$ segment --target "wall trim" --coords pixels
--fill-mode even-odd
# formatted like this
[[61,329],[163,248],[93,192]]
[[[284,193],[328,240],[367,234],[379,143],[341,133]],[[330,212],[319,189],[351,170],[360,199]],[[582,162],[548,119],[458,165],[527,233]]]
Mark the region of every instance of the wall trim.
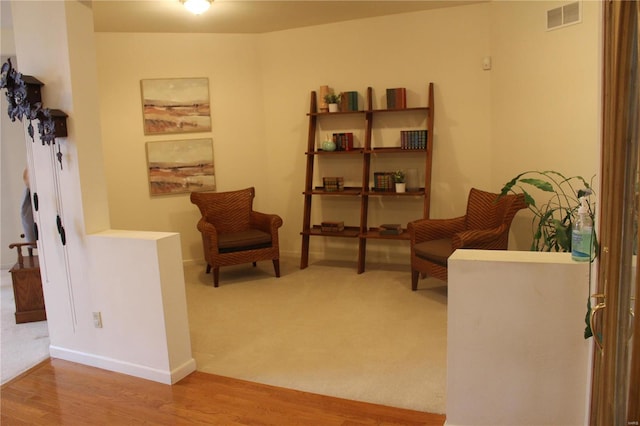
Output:
[[125,374],[166,384],[174,384],[196,370],[196,366],[195,359],[191,358],[183,364],[172,370],[167,370],[157,369],[142,365],[127,362],[111,358],[50,345],[50,354],[52,358],[57,358],[114,372]]

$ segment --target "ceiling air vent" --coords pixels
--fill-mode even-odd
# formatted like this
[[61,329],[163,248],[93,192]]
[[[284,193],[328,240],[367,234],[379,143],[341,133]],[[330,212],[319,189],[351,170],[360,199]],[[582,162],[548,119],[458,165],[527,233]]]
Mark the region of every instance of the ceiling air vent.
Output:
[[547,11],[547,30],[553,30],[581,22],[581,3],[577,1]]

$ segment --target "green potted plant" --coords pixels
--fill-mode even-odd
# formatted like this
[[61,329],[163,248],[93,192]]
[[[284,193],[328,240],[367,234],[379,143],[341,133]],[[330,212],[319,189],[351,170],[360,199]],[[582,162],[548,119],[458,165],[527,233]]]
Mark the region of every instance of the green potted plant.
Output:
[[[580,176],[566,177],[557,171],[528,171],[518,175],[505,184],[501,192],[501,196],[511,192],[516,193],[521,192],[524,196],[529,209],[534,215],[532,222],[533,238],[530,250],[535,251],[548,251],[571,252],[572,232],[573,226],[580,203],[580,198],[594,194],[591,184]],[[536,202],[535,198],[526,190],[534,188],[545,193],[550,197],[548,201]],[[589,214],[593,222],[595,218],[595,204],[587,197]],[[597,242],[594,235],[594,244],[597,248]]]
[[324,101],[328,104],[329,110],[329,112],[337,112],[338,110],[338,105],[341,101],[341,93],[336,94],[335,92],[331,91],[324,96]]
[[401,193],[406,191],[406,179],[404,171],[400,170],[396,170],[398,171],[393,172],[393,179],[395,183],[395,191]]
[[[581,198],[585,196],[587,210],[592,224],[591,244],[593,252],[590,261],[594,259],[599,249],[595,227],[595,203],[588,198],[594,193],[591,183],[580,176],[567,177],[555,171],[528,171],[518,175],[505,184],[501,191],[501,195],[518,190],[522,192],[528,205],[529,210],[533,212],[534,216],[532,221],[533,239],[531,246],[531,251],[550,251],[571,252],[572,246],[572,234],[573,226],[577,217]],[[587,311],[585,317],[584,339],[594,336],[590,322],[592,309],[590,296],[587,300]],[[534,188],[550,195],[548,201],[537,204],[535,199],[525,188]]]

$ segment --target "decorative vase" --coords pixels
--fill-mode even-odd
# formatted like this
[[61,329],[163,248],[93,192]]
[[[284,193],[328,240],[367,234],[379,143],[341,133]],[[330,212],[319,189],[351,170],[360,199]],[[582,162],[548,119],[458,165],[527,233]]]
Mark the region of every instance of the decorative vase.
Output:
[[417,169],[413,168],[406,169],[406,190],[409,192],[416,192],[420,190],[420,187],[418,179],[418,173]]
[[404,193],[406,190],[406,183],[402,182],[403,183],[395,183],[395,192],[398,193]]
[[329,103],[328,106],[329,112],[338,112],[338,104],[336,103]]
[[335,151],[336,147],[336,144],[332,141],[334,140],[326,139],[322,144],[322,150],[325,151]]
[[325,94],[326,96],[329,92],[329,87],[328,85],[327,85],[320,86],[320,88],[318,102],[318,111],[321,112],[327,112],[328,108],[327,104],[324,100]]

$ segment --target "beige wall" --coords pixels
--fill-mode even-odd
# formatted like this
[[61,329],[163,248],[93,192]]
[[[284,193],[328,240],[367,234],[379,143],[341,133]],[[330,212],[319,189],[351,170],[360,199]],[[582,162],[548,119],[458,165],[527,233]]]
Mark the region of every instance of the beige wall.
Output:
[[[143,136],[139,81],[144,78],[209,77],[213,125],[212,133],[183,135],[187,138],[213,137],[217,184],[220,191],[254,185],[257,189],[256,209],[280,214],[285,219],[281,234],[282,253],[296,255],[300,253],[307,119],[310,92],[325,83],[339,90],[356,90],[363,94],[368,86],[373,86],[378,106],[386,87],[407,87],[409,105],[425,105],[427,82],[434,81],[436,110],[431,217],[446,217],[463,213],[469,187],[476,186],[494,191],[520,170],[556,168],[568,173],[591,175],[598,163],[598,27],[596,2],[584,2],[585,18],[582,24],[550,33],[544,31],[544,13],[550,2],[494,2],[304,28],[260,35],[172,34],[96,34],[103,139],[112,228],[180,232],[184,260],[201,259],[200,238],[194,226],[199,216],[186,195],[149,197],[145,164],[145,142],[180,138],[175,136]],[[420,201],[378,201],[372,203],[370,226],[389,221],[404,223],[420,216]],[[314,200],[314,220],[343,218],[348,224],[357,221],[358,202]],[[312,239],[312,255],[353,259],[357,256],[354,242]],[[368,259],[408,263],[406,243],[370,244]],[[523,228],[514,246],[528,248],[529,228]],[[493,57],[493,71],[482,71],[482,57]],[[329,175],[331,165],[317,172]],[[561,156],[554,155],[561,144]]]
[[[374,108],[384,107],[383,96],[387,87],[407,87],[409,106],[427,105],[427,86],[430,81],[435,83],[435,129],[432,207],[432,217],[461,213],[462,203],[471,182],[484,187],[489,186],[489,175],[478,172],[479,164],[486,164],[490,159],[490,152],[485,148],[489,142],[489,117],[486,101],[489,95],[489,74],[481,70],[481,58],[489,52],[489,9],[486,4],[377,18],[268,34],[262,38],[262,53],[265,99],[276,99],[279,107],[267,110],[267,133],[269,144],[277,154],[270,163],[270,175],[277,176],[283,190],[274,195],[286,209],[283,214],[290,227],[285,239],[293,243],[291,249],[299,251],[302,216],[305,163],[303,153],[306,147],[309,92],[326,83],[338,90],[356,90],[364,94],[368,85],[374,89]],[[382,223],[406,223],[421,216],[421,200],[398,200],[371,197],[368,225],[376,226]],[[314,223],[324,220],[345,220],[346,224],[358,225],[359,201],[314,198]],[[368,246],[368,260],[407,262],[408,245],[404,243],[369,241]],[[311,240],[311,252],[326,252],[348,259],[356,259],[355,241],[320,239]],[[411,162],[405,155],[384,164],[373,162],[372,171],[393,170]],[[318,175],[332,175],[332,166],[320,162]],[[355,159],[353,180],[359,183],[360,175],[359,165]],[[389,144],[378,138],[374,121],[374,143]],[[345,244],[349,250],[340,250]]]
[[[96,38],[103,139],[112,228],[117,229],[180,232],[184,259],[202,256],[200,238],[195,226],[199,217],[196,207],[190,203],[188,194],[154,197],[149,196],[145,143],[158,140],[178,140],[182,138],[213,138],[216,176],[219,191],[255,186],[259,195],[255,207],[261,207],[267,201],[271,186],[265,165],[264,117],[259,57],[256,50],[256,37],[239,35],[235,36],[173,34],[97,34]],[[145,78],[204,77],[209,78],[212,118],[212,132],[159,136],[143,136],[140,80]]]
[[[529,170],[555,170],[567,176],[581,175],[588,180],[599,173],[600,145],[601,25],[600,2],[582,1],[582,23],[551,31],[545,31],[545,11],[567,2],[522,2],[498,1],[491,3],[491,48],[494,68],[491,73],[491,92],[492,158],[491,179],[495,185],[502,184],[519,173]],[[517,247],[526,251],[530,244],[531,216],[527,210],[517,216],[513,226]]]

